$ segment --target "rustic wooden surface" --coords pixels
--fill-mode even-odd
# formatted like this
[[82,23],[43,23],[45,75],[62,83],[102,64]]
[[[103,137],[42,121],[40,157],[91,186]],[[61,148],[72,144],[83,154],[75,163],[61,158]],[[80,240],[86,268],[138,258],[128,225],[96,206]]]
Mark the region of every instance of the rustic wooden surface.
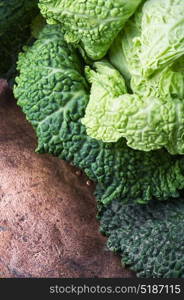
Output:
[[119,257],[108,251],[105,246],[106,239],[98,231],[99,224],[96,220],[96,204],[93,195],[94,185],[86,185],[87,178],[72,166],[54,157],[34,153],[36,142],[35,134],[13,99],[6,96],[10,93],[5,91],[7,87],[5,82],[1,81],[0,86],[0,208],[0,277],[74,277],[132,277],[134,274],[122,268]]

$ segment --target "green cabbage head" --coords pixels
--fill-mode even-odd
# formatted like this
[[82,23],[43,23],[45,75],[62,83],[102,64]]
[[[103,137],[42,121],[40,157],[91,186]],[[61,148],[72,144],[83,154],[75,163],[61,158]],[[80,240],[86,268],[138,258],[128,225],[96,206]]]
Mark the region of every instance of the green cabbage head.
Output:
[[[99,62],[93,65],[95,70],[88,70],[88,76],[89,80],[92,84],[90,100],[87,107],[85,116],[82,121],[86,127],[88,135],[104,142],[116,142],[122,137],[127,140],[127,145],[134,149],[138,150],[147,151],[156,150],[164,147],[172,154],[184,154],[184,2],[179,0],[147,0],[140,6],[132,17],[128,21],[122,31],[118,34],[111,47],[108,54],[108,58],[116,70],[112,71],[112,66],[103,62]],[[116,88],[120,81],[122,86],[121,92],[117,95]],[[108,78],[111,72],[115,72],[111,82]],[[106,64],[106,71],[104,72],[104,64]],[[124,77],[120,80],[121,75]]]

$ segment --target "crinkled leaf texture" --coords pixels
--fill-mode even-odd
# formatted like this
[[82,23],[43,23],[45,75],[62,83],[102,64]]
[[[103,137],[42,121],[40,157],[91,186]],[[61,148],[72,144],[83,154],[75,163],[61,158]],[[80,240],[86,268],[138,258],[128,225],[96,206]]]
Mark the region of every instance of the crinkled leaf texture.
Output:
[[161,0],[157,1],[153,0],[147,0],[143,7],[143,14],[141,28],[141,33],[140,42],[141,46],[140,59],[143,75],[147,77],[151,76],[155,71],[162,68],[167,65],[172,64],[173,62],[184,54],[184,5],[183,1],[179,0]]
[[[119,70],[126,79],[131,80],[131,89],[136,93],[140,92],[145,95],[151,87],[155,91],[161,92],[158,86],[159,80],[163,72],[168,73],[168,83],[165,81],[162,83],[166,84],[166,89],[169,85],[175,85],[175,90],[183,88],[183,80],[181,83],[181,73],[184,69],[184,57],[184,36],[183,32],[184,20],[184,7],[182,2],[177,0],[171,1],[163,0],[159,1],[149,0],[139,8],[131,19],[126,24],[124,28],[117,37],[110,48],[109,55],[110,62]],[[146,65],[153,62],[154,68],[148,79],[144,74],[149,66]],[[174,14],[180,10],[180,14]],[[147,34],[147,38],[143,36]],[[153,86],[156,82],[157,86]],[[167,96],[166,92],[163,96]],[[175,71],[173,76],[173,70]],[[161,79],[161,85],[163,80]]]
[[97,62],[93,65],[96,69],[96,72],[88,67],[86,68],[86,72],[89,82],[92,84],[90,94],[90,99],[86,109],[85,116],[82,120],[82,124],[86,126],[87,134],[93,138],[107,142],[114,142],[118,140],[123,136],[121,132],[117,131],[119,127],[122,128],[122,124],[124,116],[125,116],[124,111],[119,103],[118,98],[119,96],[127,93],[127,89],[123,78],[119,72],[115,69],[107,62]]
[[109,205],[103,209],[99,217],[100,219],[100,231],[108,236],[108,240],[107,245],[109,249],[120,254],[122,258],[122,263],[129,267],[132,270],[136,271],[138,277],[157,278],[184,278],[184,258],[183,254],[184,250],[184,199],[180,199],[177,201],[173,201],[162,203],[154,202],[147,205],[131,204],[123,204],[119,201],[114,201]]
[[[115,142],[122,136],[126,138],[129,146],[135,149],[146,151],[158,149],[164,147],[172,154],[184,154],[184,138],[183,134],[184,128],[184,40],[184,6],[182,2],[176,0],[168,1],[162,0],[160,1],[148,0],[139,8],[135,14],[127,23],[125,27],[115,40],[109,52],[109,58],[112,63],[121,73],[124,77],[133,95],[123,95],[118,98],[112,97],[106,100],[106,105],[104,108],[104,115],[98,123],[95,120],[100,113],[102,108],[97,112],[90,114],[87,107],[86,120],[87,131],[90,136],[101,139],[106,142]],[[102,123],[106,116],[108,126],[108,115],[112,109],[112,101],[117,110],[111,117],[110,123],[113,128],[113,136],[107,136],[103,132],[111,132],[110,128],[104,128],[106,123]],[[92,94],[90,101],[94,101]]]
[[81,123],[89,97],[88,87],[83,76],[83,67],[76,51],[73,47],[65,42],[59,25],[47,25],[42,32],[37,40],[32,47],[27,47],[24,52],[19,56],[18,67],[20,74],[16,81],[17,83],[14,89],[14,93],[27,118],[35,128],[38,139],[38,146],[37,151],[44,153],[49,153],[71,162],[75,165],[83,169],[88,176],[97,183],[97,188],[98,199],[105,204],[116,198],[120,198],[127,202],[137,202],[146,203],[154,197],[160,200],[166,200],[170,197],[179,197],[179,192],[184,186],[184,160],[182,156],[180,157],[170,156],[165,150],[146,152],[135,151],[128,147],[125,140],[121,139],[116,143],[104,143],[91,138],[87,136],[85,128]]
[[155,72],[171,65],[184,54],[184,8],[183,1],[177,0],[162,0],[158,1],[152,0],[147,0],[136,12],[134,16],[128,21],[126,25],[115,40],[112,45],[109,52],[109,57],[111,62],[124,76],[130,80],[131,76],[141,76],[145,78],[150,78]]
[[104,142],[116,142],[122,137],[126,138],[128,146],[134,149],[148,151],[158,149],[164,147],[172,154],[184,154],[184,139],[183,135],[184,127],[184,72],[179,72],[167,69],[160,73],[153,79],[149,81],[147,86],[144,91],[143,83],[139,81],[139,93],[133,94],[127,94],[124,80],[120,73],[109,64],[105,62],[96,62],[94,65],[96,71],[88,69],[88,77],[92,85],[89,102],[86,109],[85,116],[81,121],[86,127],[88,135]]
[[170,98],[174,100],[175,99],[177,98],[182,100],[183,102],[184,96],[184,54],[182,57],[177,60],[176,61],[172,66],[166,67],[159,71],[158,71],[148,80],[140,76],[132,76],[131,81],[131,87],[134,92],[138,95],[142,96],[143,97],[149,97],[150,95],[154,95],[159,98],[164,99]]
[[88,56],[94,60],[102,58],[106,53],[110,46],[113,40],[123,27],[128,18],[133,14],[138,6],[143,0],[102,0],[85,0],[87,1],[79,0],[39,0],[39,6],[42,13],[50,24],[61,23],[63,28],[66,32],[65,39],[71,43],[80,43],[85,50]]

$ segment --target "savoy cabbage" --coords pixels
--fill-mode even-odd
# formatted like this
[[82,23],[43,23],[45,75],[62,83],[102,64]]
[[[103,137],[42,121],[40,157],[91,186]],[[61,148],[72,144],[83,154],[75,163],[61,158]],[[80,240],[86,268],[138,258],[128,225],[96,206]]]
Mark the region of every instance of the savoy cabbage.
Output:
[[[79,167],[96,183],[96,193],[101,230],[108,236],[108,248],[122,255],[122,262],[138,273],[138,277],[184,277],[183,260],[183,225],[184,203],[182,198],[184,186],[184,156],[171,154],[183,154],[184,106],[184,70],[183,31],[184,6],[180,0],[115,1],[107,0],[39,0],[39,8],[49,24],[44,27],[35,25],[34,29],[35,43],[25,46],[17,62],[18,74],[14,88],[14,94],[26,117],[35,129],[38,140],[37,152],[52,154],[66,160]],[[101,61],[91,62],[104,57]]]
[[[184,137],[183,133],[184,129],[184,71],[183,67],[184,57],[184,6],[182,1],[174,0],[170,1],[164,0],[157,1],[153,0],[148,0],[138,9],[133,17],[128,21],[123,30],[115,40],[109,52],[109,58],[111,62],[120,72],[123,76],[127,86],[127,91],[118,94],[114,92],[119,81],[120,74],[116,70],[116,74],[111,81],[104,80],[100,65],[95,71],[91,70],[91,78],[92,86],[90,99],[83,122],[89,135],[104,142],[116,142],[122,137],[126,138],[128,146],[134,149],[144,151],[156,150],[164,147],[172,154],[184,154]],[[98,88],[98,98],[94,92],[97,80],[99,81]],[[109,72],[106,68],[106,79],[113,68],[109,65]],[[111,91],[104,95],[104,89]]]
[[80,44],[85,50],[90,58],[95,59],[101,59],[106,53],[113,40],[123,27],[128,18],[133,14],[138,6],[143,0],[102,0],[89,0],[85,1],[81,0],[40,0],[39,5],[41,12],[46,18],[49,24],[54,24],[58,23],[62,24],[62,28],[65,32],[65,38],[69,43]]
[[[14,88],[14,94],[27,117],[34,127],[36,131],[38,139],[38,144],[37,151],[43,153],[50,153],[68,161],[72,161],[77,166],[83,169],[90,179],[94,180],[97,184],[98,197],[101,202],[108,203],[119,196],[125,202],[135,202],[146,203],[154,197],[160,200],[166,200],[170,197],[177,197],[181,194],[179,192],[184,186],[184,166],[183,157],[171,157],[167,152],[163,150],[146,153],[147,152],[135,151],[127,146],[124,138],[117,143],[105,143],[91,138],[87,136],[85,127],[81,124],[89,98],[89,87],[84,77],[83,70],[83,64],[76,49],[66,43],[63,35],[61,31],[60,25],[47,25],[41,33],[38,39],[33,46],[24,48],[25,52],[19,55],[18,68],[20,74],[16,79],[16,84]],[[107,63],[95,63],[102,68],[102,78],[97,78],[97,82],[94,88],[97,97],[105,96],[111,93],[112,86],[107,90],[105,86],[107,80],[110,83],[117,76],[118,71],[111,68],[110,75],[107,71],[109,67]],[[125,83],[119,74],[119,80],[116,86],[114,93],[118,94],[126,91]],[[98,83],[105,85],[104,95],[98,89]],[[88,76],[96,76],[90,74],[87,67]]]

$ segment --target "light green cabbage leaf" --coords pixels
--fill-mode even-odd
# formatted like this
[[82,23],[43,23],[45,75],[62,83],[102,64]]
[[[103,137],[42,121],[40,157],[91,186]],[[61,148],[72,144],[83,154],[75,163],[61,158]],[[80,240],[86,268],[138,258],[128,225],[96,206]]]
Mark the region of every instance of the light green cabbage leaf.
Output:
[[[92,70],[88,67],[86,67],[86,73],[88,80],[92,85],[90,95],[90,99],[86,109],[85,116],[81,121],[83,125],[85,125],[87,129],[87,134],[92,137],[103,141],[112,142],[117,141],[121,137],[121,133],[118,132],[117,128],[113,127],[116,121],[117,113],[120,107],[118,101],[114,101],[115,98],[117,100],[120,95],[127,93],[125,82],[123,78],[120,73],[107,62],[103,61],[94,63],[94,67],[95,67],[97,71]],[[120,115],[122,115],[122,111],[119,111]]]
[[66,32],[65,37],[67,42],[76,44],[80,43],[85,50],[88,56],[94,60],[102,58],[108,50],[114,39],[121,30],[128,19],[134,13],[138,6],[143,0],[102,0],[40,0],[39,5],[41,12],[46,18],[48,23],[51,24],[61,23],[64,31]]
[[147,0],[144,5],[142,11],[143,15],[142,17],[140,42],[141,44],[140,59],[143,77],[148,77],[152,75],[156,70],[161,69],[166,66],[170,65],[176,60],[184,54],[184,2],[181,0]]
[[[155,150],[164,147],[172,154],[184,154],[184,101],[181,99],[184,94],[184,88],[178,89],[178,84],[183,87],[184,79],[184,73],[178,73],[171,70],[166,70],[159,74],[159,80],[154,85],[158,84],[158,94],[155,92],[153,83],[153,92],[150,84],[147,95],[131,94],[127,94],[126,88],[124,84],[124,80],[120,73],[111,66],[103,62],[95,63],[96,71],[88,70],[88,75],[92,84],[90,99],[87,107],[85,116],[81,121],[86,127],[88,135],[104,142],[115,142],[122,137],[126,138],[128,146],[134,149],[146,151]],[[115,75],[109,79],[109,74]],[[104,63],[106,69],[104,71]]]
[[130,80],[132,76],[141,76],[140,67],[139,55],[140,49],[140,42],[138,38],[141,34],[142,6],[136,12],[132,18],[127,22],[124,28],[118,35],[115,39],[108,53],[109,59],[112,65],[122,74],[125,79],[127,84],[130,85]]
[[[182,5],[181,14],[172,20],[174,11],[176,10],[174,4],[178,9],[178,1],[174,0],[170,1],[165,0],[157,1],[149,0],[139,8],[131,19],[127,23],[123,30],[122,30],[114,41],[109,51],[109,60],[121,73],[124,77],[128,86],[131,86],[132,91],[146,95],[148,94],[147,88],[156,90],[159,84],[159,80],[163,81],[163,76],[166,79],[163,75],[162,71],[169,76],[168,80],[173,86],[177,86],[176,90],[182,88],[181,81],[181,76],[170,71],[170,67],[175,63],[174,71],[179,72],[183,70],[178,69],[184,66],[184,5]],[[167,12],[166,7],[171,14],[165,19],[166,25],[161,24],[160,30],[157,30],[163,17]],[[148,78],[145,75],[147,69],[151,67],[147,66],[153,63],[153,69],[150,74],[153,75]],[[167,6],[163,6],[165,2],[167,2]],[[177,22],[180,15],[181,20]],[[157,7],[159,13],[156,14]],[[169,25],[173,23],[173,28]],[[165,35],[164,40],[161,35]],[[146,24],[147,21],[150,24]],[[158,23],[156,27],[156,22]],[[175,34],[175,39],[173,36]],[[170,4],[168,9],[169,2]],[[171,38],[172,35],[173,40]]]
[[169,97],[174,98],[184,99],[184,68],[182,71],[182,66],[184,66],[184,56],[183,56],[172,65],[174,66],[166,67],[160,71],[157,71],[149,80],[144,78],[140,76],[136,76],[136,75],[131,77],[131,87],[134,92],[135,93],[143,97],[148,97],[151,95],[155,95],[155,96],[160,98],[165,99]]

